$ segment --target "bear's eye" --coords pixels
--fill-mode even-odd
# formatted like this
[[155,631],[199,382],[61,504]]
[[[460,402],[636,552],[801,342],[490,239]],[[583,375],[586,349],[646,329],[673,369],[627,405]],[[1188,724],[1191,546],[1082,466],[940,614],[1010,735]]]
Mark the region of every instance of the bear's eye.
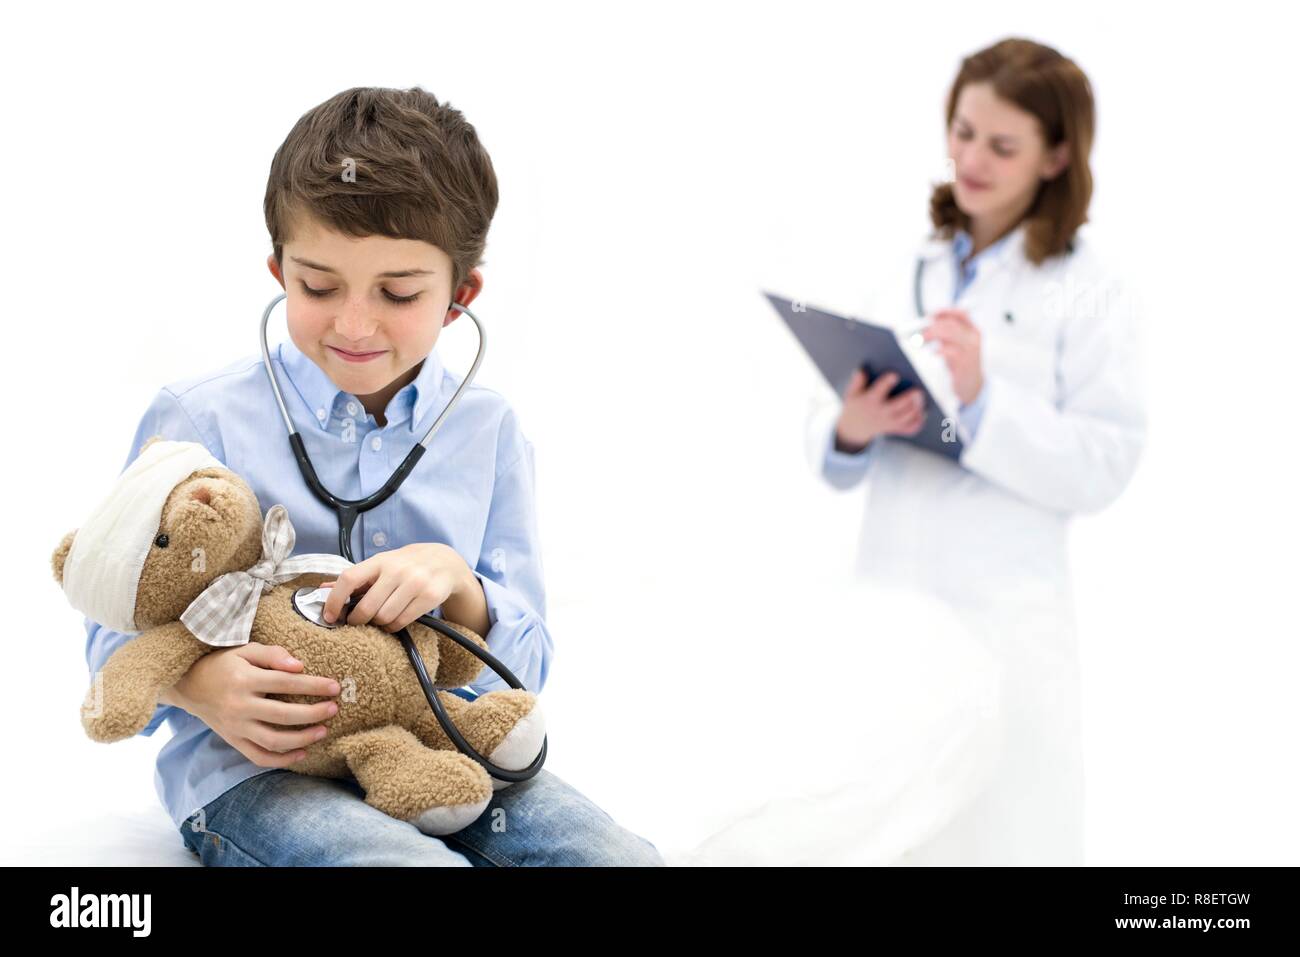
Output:
[[165,533],[159,534],[155,540],[155,545],[161,548],[166,548],[169,543],[169,536]]

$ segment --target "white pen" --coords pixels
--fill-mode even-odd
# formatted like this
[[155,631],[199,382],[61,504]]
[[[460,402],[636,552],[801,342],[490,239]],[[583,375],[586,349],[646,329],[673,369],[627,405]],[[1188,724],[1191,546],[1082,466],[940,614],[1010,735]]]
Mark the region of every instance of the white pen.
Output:
[[907,340],[914,346],[920,347],[926,344],[921,332],[930,326],[930,320],[927,320],[903,327],[897,334],[902,338]]

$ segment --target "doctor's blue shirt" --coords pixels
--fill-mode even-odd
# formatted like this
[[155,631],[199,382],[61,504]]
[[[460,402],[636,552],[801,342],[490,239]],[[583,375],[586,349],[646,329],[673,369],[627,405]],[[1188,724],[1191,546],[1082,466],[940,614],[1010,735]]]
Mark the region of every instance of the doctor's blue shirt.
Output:
[[[351,540],[356,562],[415,542],[448,543],[472,567],[484,590],[491,627],[485,637],[490,650],[534,693],[544,688],[554,646],[545,621],[544,578],[535,513],[533,448],[502,395],[471,383],[401,487],[386,502],[358,518]],[[160,390],[140,420],[123,470],[151,435],[202,443],[217,459],[248,481],[265,513],[273,504],[284,504],[296,531],[295,553],[338,553],[338,524],[334,512],[319,502],[302,481],[259,354],[218,371],[169,384]],[[431,351],[414,380],[390,398],[381,428],[355,395],[341,391],[320,367],[287,340],[270,352],[287,406],[322,483],[341,498],[357,499],[377,491],[436,419],[460,383]],[[142,734],[151,735],[166,720],[173,732],[156,759],[155,785],[162,803],[178,828],[203,806],[243,780],[272,769],[256,766],[197,718],[179,708],[160,704]],[[117,647],[134,638],[86,618],[86,657],[92,677]],[[509,686],[486,667],[469,687],[478,694]]]
[[[981,260],[986,259],[990,253],[1007,243],[1015,234],[1013,230],[971,258],[969,262],[963,262],[970,254],[974,241],[966,230],[957,229],[952,244],[957,277],[953,297],[954,305],[968,286],[974,281]],[[987,391],[982,389],[971,403],[961,406],[958,413],[972,438],[977,432],[987,399]]]

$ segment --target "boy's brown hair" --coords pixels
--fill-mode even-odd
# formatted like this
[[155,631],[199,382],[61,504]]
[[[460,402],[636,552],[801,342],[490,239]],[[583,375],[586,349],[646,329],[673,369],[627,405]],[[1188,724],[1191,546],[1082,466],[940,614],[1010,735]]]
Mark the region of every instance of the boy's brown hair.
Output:
[[276,262],[281,264],[283,246],[290,239],[294,213],[306,212],[340,232],[357,237],[377,235],[426,241],[444,250],[453,262],[453,294],[473,268],[480,264],[489,227],[498,203],[498,187],[491,159],[463,114],[417,86],[406,90],[360,86],[338,93],[301,116],[273,157],[264,202],[264,212]]

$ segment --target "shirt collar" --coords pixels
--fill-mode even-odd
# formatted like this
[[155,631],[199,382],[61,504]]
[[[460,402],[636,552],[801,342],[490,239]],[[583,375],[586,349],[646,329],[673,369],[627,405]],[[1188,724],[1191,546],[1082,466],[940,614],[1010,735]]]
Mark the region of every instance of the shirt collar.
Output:
[[[340,389],[314,361],[299,350],[290,338],[279,344],[279,356],[290,382],[303,399],[320,429],[328,430],[337,402],[356,397]],[[413,433],[440,395],[444,374],[444,368],[436,352],[432,349],[421,366],[416,378],[401,389],[391,398],[385,410],[385,419],[390,423],[401,420],[403,416],[409,414],[409,428]]]
[[[979,261],[1000,261],[1012,250],[1018,248],[1023,240],[1025,225],[1023,219],[1015,228],[976,255]],[[952,250],[959,262],[965,259],[972,247],[973,239],[965,229],[957,229],[952,240]]]

